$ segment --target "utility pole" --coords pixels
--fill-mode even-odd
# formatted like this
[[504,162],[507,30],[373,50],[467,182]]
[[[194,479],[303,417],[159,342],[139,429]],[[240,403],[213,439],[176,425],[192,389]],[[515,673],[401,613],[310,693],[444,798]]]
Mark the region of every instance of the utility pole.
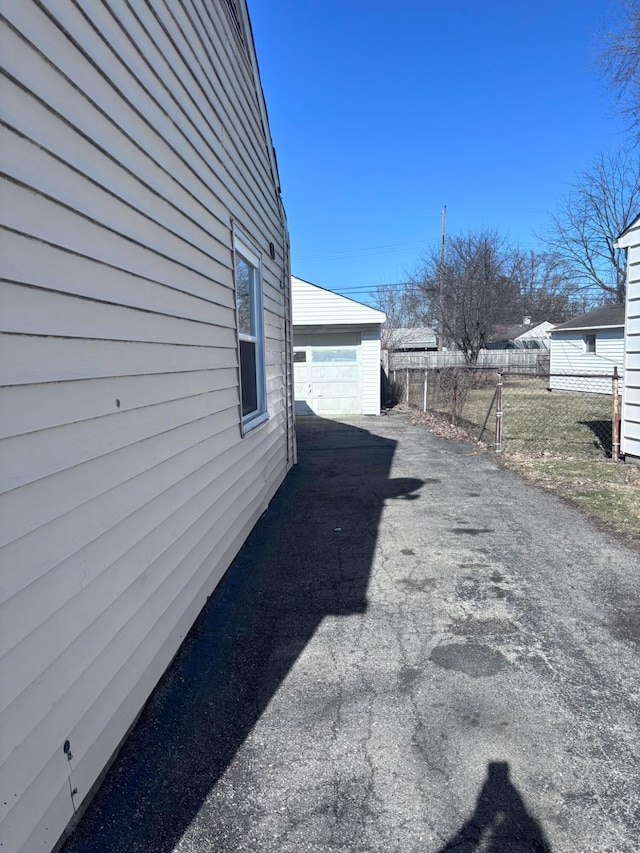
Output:
[[439,282],[439,311],[438,336],[438,351],[442,351],[444,346],[444,337],[442,327],[442,323],[444,303],[443,277],[445,254],[445,233],[446,211],[446,205],[442,207],[441,222],[441,238],[440,253]]

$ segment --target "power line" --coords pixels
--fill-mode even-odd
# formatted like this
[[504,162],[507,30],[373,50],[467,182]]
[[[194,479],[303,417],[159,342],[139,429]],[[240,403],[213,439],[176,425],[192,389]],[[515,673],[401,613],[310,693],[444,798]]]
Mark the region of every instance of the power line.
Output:
[[368,247],[356,250],[344,250],[336,252],[324,253],[319,255],[296,257],[297,262],[306,262],[333,258],[338,259],[343,259],[389,253],[411,248],[420,248],[424,246],[423,241],[412,241],[408,242],[381,246]]
[[370,285],[355,285],[351,286],[347,285],[341,289],[345,290],[376,290],[380,288],[402,288],[410,286],[412,282],[398,282],[396,283],[382,283]]
[[400,282],[396,283],[349,286],[350,285],[327,288],[335,292],[348,293],[373,293],[380,288],[392,289],[400,289],[410,287],[412,283],[410,282]]

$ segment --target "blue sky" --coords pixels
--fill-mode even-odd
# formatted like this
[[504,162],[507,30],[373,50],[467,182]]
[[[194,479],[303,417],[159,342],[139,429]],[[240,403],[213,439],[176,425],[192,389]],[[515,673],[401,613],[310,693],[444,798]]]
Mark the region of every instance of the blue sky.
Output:
[[416,267],[424,250],[439,243],[442,205],[446,205],[448,234],[492,227],[524,247],[535,247],[549,215],[575,175],[601,150],[611,150],[623,142],[621,122],[615,117],[595,63],[601,30],[615,16],[616,0],[307,0],[248,0],[290,229],[293,274],[365,302],[374,285],[401,281]]

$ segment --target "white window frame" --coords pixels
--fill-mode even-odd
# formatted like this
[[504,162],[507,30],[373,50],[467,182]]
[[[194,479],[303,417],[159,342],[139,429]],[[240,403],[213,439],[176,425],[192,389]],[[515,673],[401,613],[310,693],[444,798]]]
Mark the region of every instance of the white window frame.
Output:
[[[584,353],[588,355],[596,354],[597,350],[597,333],[593,332],[586,332],[583,337],[584,343]],[[593,339],[593,347],[594,348],[590,349],[590,339]]]
[[[269,416],[267,409],[265,371],[262,262],[259,252],[253,244],[234,225],[233,232],[233,269],[236,323],[237,334],[241,427],[242,436],[268,420]],[[257,402],[256,409],[243,414],[243,387],[241,350],[243,341],[254,343],[256,386],[255,390]],[[237,267],[240,258],[253,270],[249,284],[249,296],[254,328],[250,334],[240,331],[240,322],[238,306],[238,296]]]

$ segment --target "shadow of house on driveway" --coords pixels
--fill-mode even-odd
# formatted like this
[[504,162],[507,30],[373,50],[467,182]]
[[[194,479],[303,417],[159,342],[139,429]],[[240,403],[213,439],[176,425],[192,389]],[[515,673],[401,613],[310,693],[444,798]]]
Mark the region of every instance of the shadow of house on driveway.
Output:
[[387,500],[416,499],[421,479],[389,479],[396,442],[347,424],[311,418],[298,426],[299,463],[291,472],[197,620],[175,660],[159,684],[89,808],[64,847],[64,853],[115,851],[166,853],[175,847],[322,621],[328,615],[348,616],[366,611],[368,582],[382,509]]

